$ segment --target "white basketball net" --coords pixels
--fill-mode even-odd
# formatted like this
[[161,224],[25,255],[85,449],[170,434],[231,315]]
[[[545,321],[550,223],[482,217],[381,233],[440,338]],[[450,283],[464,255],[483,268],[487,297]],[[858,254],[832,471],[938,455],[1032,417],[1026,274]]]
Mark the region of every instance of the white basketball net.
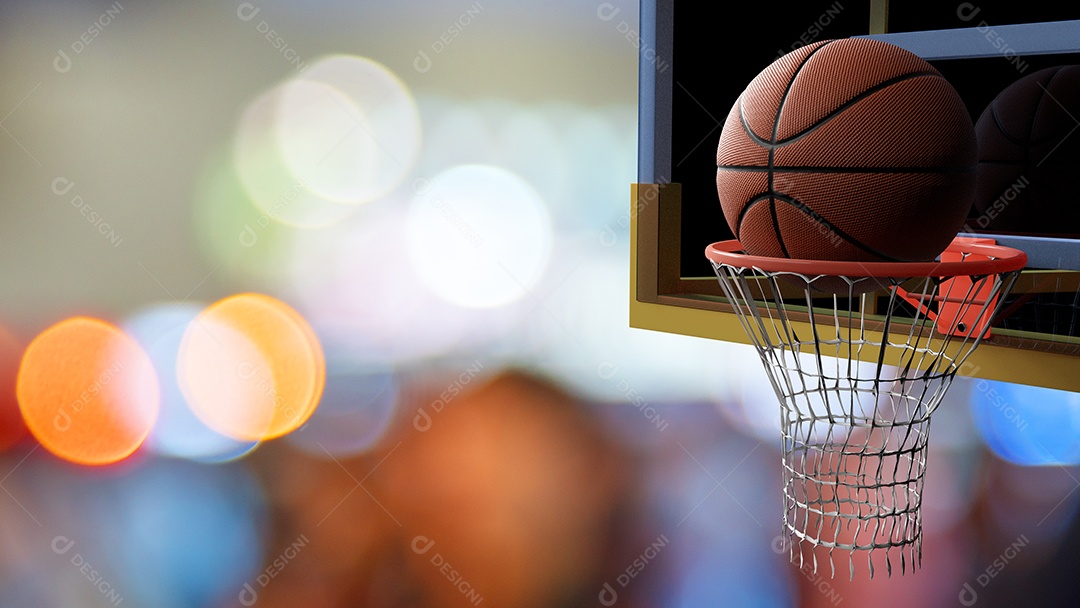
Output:
[[[959,302],[961,316],[970,312],[992,320],[1019,273],[1013,272],[954,280],[935,278],[857,278],[762,271],[712,262],[723,291],[758,352],[781,404],[784,487],[784,529],[792,562],[818,573],[823,561],[828,561],[830,576],[835,577],[837,562],[846,558],[850,577],[854,577],[857,560],[865,559],[872,578],[876,559],[883,558],[890,577],[897,562],[901,573],[919,568],[921,560],[921,505],[930,419],[960,367],[983,338],[989,325],[967,332],[940,333],[933,319],[944,301]],[[871,288],[885,289],[876,302]]]

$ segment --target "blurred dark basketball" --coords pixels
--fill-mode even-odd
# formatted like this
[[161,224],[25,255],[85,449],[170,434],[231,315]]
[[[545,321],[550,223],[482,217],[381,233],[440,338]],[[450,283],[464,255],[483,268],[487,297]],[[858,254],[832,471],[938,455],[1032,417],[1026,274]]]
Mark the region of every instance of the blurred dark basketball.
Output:
[[974,228],[1015,232],[1046,233],[1075,233],[1080,231],[1080,208],[1075,201],[1075,183],[1080,158],[1080,66],[1072,65],[1043,69],[1022,78],[1003,90],[983,112],[976,124],[979,164],[972,222]]
[[774,257],[866,261],[922,261],[934,259],[960,231],[971,205],[975,181],[976,143],[970,118],[957,92],[930,64],[908,51],[881,41],[856,38],[818,42],[783,56],[758,75],[737,100],[725,123],[717,151],[717,189],[727,222],[747,253]]

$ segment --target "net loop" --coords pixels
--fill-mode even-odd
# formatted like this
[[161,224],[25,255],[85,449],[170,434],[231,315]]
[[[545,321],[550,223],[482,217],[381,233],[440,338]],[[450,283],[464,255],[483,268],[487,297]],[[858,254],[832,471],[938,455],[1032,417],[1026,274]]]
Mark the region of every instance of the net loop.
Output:
[[712,244],[706,251],[725,296],[758,353],[781,405],[784,497],[783,529],[792,562],[817,572],[823,559],[835,577],[837,561],[846,560],[851,578],[863,552],[871,578],[875,573],[875,559],[884,559],[886,574],[892,576],[895,560],[903,574],[921,565],[922,541],[921,504],[931,417],[960,368],[985,337],[1027,258],[1022,252],[976,239],[958,238],[937,261],[914,263],[825,262],[748,256],[736,240]]

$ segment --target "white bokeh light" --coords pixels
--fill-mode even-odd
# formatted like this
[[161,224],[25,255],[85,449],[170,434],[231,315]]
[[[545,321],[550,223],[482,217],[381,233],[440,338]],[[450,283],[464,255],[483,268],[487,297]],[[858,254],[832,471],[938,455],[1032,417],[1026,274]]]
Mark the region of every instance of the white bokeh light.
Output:
[[382,197],[398,186],[414,165],[420,149],[421,133],[419,114],[415,101],[405,85],[386,67],[369,59],[344,55],[333,55],[317,61],[280,98],[277,110],[276,131],[279,146],[285,162],[294,175],[303,179],[311,190],[331,200],[343,203],[362,203]]
[[275,127],[281,100],[307,96],[335,97],[341,104],[350,105],[350,101],[330,85],[301,81],[289,81],[259,96],[249,104],[241,116],[234,141],[233,156],[237,174],[250,199],[263,214],[264,220],[301,228],[319,228],[334,224],[355,211],[355,207],[330,201],[312,191],[311,181],[305,174],[291,172],[285,162],[282,149],[278,147]]
[[408,215],[407,232],[410,259],[424,283],[443,299],[460,306],[470,308],[491,308],[505,305],[523,298],[542,276],[550,255],[552,238],[551,219],[537,192],[519,176],[501,168],[483,165],[464,165],[449,169],[430,179],[420,178],[414,181],[414,195]]

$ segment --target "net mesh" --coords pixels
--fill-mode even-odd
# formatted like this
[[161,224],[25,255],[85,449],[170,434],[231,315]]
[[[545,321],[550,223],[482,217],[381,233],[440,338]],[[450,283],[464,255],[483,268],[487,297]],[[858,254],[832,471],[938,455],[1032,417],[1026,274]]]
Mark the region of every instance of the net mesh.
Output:
[[825,561],[831,577],[844,562],[852,579],[858,563],[865,563],[871,578],[883,560],[887,573],[913,571],[921,565],[921,504],[931,415],[941,401],[956,373],[986,334],[1018,272],[971,277],[863,278],[764,271],[712,262],[724,294],[758,352],[781,405],[784,495],[783,527],[792,562],[820,573]]

